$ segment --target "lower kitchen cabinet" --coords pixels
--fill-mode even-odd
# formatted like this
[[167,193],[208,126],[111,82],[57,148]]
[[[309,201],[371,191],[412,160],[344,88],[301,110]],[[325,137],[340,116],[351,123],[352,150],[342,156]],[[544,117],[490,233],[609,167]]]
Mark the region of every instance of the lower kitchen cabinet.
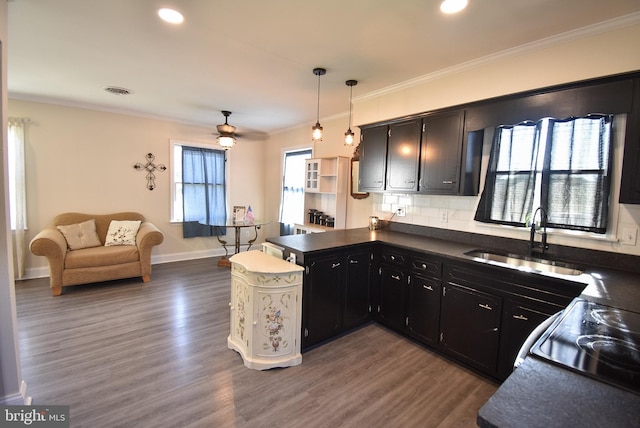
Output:
[[317,258],[309,261],[305,268],[305,275],[303,289],[303,311],[302,342],[303,348],[322,342],[338,334],[340,330],[342,321],[341,292],[343,288],[342,282],[344,259],[340,254]]
[[386,265],[382,265],[379,272],[380,274],[379,299],[378,312],[377,316],[379,321],[385,325],[399,331],[403,331],[405,326],[405,291],[407,284],[407,273],[401,268]]
[[334,252],[315,257],[309,257],[305,265],[305,272],[303,290],[302,345],[303,350],[335,337],[348,330],[368,322],[370,318],[369,279],[371,253],[369,249],[342,252]]
[[343,328],[348,329],[361,325],[369,321],[371,308],[370,293],[370,283],[369,278],[370,274],[371,254],[370,249],[357,252],[351,252],[346,255],[345,260],[345,265],[346,275],[344,286],[344,307]]
[[515,360],[522,345],[532,331],[554,313],[562,309],[560,306],[547,305],[543,310],[538,308],[534,309],[525,303],[516,302],[511,300],[505,300],[503,310],[501,341],[500,347],[501,351],[499,356],[497,377],[502,380],[507,378],[513,370]]
[[443,286],[441,313],[440,334],[440,345],[442,350],[462,361],[490,375],[495,376],[498,358],[502,299],[493,295],[462,286],[450,284]]
[[424,277],[420,275],[411,274],[408,287],[407,322],[406,320],[407,331],[409,335],[428,345],[437,346],[438,340],[441,300],[441,285],[440,280]]

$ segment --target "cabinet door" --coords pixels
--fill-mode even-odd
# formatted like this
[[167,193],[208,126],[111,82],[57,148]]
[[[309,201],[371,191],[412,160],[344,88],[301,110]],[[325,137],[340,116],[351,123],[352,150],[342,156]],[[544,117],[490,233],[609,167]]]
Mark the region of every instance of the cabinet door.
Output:
[[310,260],[303,288],[303,326],[302,330],[303,344],[305,348],[328,339],[338,334],[341,326],[341,317],[342,309],[341,302],[342,269],[343,259],[338,256]]
[[431,116],[424,118],[424,130],[422,137],[420,176],[420,184],[419,189],[421,193],[448,194],[454,194],[458,193],[464,118],[464,111]]
[[345,280],[343,328],[348,329],[363,324],[369,320],[370,316],[370,283],[369,279],[370,265],[370,251],[353,252],[347,255],[345,261],[346,276]]
[[499,329],[501,313],[501,298],[472,289],[450,284],[443,286],[440,344],[444,351],[492,376],[495,376],[498,356],[499,338]]
[[551,307],[546,311],[542,311],[508,300],[505,302],[502,326],[502,333],[498,371],[498,378],[504,380],[509,376],[513,369],[513,364],[522,345],[532,331],[556,311],[562,309]]
[[405,326],[404,294],[407,283],[407,276],[404,270],[383,264],[380,269],[380,289],[378,315],[380,322],[392,328],[403,331]]
[[387,157],[386,190],[391,191],[414,191],[418,190],[418,174],[420,150],[420,144],[422,121],[418,119],[410,121],[394,124],[389,126],[389,133]]
[[387,126],[378,126],[369,128],[362,128],[361,135],[359,173],[359,191],[383,191],[385,182],[387,145]]
[[409,334],[422,342],[433,346],[437,345],[439,328],[440,308],[441,284],[439,280],[426,278],[418,275],[411,275],[409,279],[407,314],[407,326]]

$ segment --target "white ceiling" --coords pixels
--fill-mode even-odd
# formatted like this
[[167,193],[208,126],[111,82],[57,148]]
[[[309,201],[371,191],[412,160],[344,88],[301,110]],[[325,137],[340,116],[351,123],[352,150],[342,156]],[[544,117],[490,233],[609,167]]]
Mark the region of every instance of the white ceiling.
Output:
[[[458,15],[446,16],[439,11],[439,0],[172,0],[8,0],[8,97],[141,114],[212,127],[224,121],[220,110],[232,110],[229,122],[243,131],[271,132],[303,124],[313,125],[316,118],[318,78],[312,73],[313,67],[325,67],[328,73],[321,77],[320,119],[348,112],[349,89],[344,82],[350,78],[360,81],[353,89],[354,98],[481,57],[640,11],[640,0],[469,0],[469,7]],[[157,9],[168,6],[180,10],[186,19],[179,27],[165,23],[156,16]],[[134,95],[116,96],[103,91],[107,85],[133,89]]]

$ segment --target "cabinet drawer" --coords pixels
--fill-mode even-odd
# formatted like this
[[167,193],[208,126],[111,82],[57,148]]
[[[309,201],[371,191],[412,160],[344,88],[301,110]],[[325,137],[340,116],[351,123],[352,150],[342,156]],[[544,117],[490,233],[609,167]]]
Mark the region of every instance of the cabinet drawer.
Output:
[[381,257],[383,262],[391,265],[398,266],[406,266],[407,260],[406,256],[402,254],[393,251],[387,250],[383,250],[381,253]]
[[441,277],[442,267],[442,263],[437,260],[428,259],[424,258],[417,258],[413,257],[415,258],[411,258],[410,265],[411,269],[415,272],[432,277],[439,279]]

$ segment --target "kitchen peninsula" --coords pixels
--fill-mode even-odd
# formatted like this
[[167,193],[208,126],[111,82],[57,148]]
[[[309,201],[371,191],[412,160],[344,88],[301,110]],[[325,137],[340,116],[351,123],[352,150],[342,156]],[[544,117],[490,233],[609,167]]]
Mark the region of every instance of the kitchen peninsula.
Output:
[[[499,249],[511,253],[525,253],[527,242],[518,240],[395,223],[390,223],[384,230],[352,229],[309,235],[295,235],[267,239],[285,249],[285,255],[294,253],[299,264],[306,267],[303,289],[303,351],[354,329],[353,322],[340,326],[341,321],[354,318],[349,302],[363,300],[362,293],[355,294],[349,288],[349,266],[353,266],[350,255],[364,252],[370,255],[367,303],[369,308],[368,317],[359,322],[376,321],[492,378],[506,381],[479,413],[479,426],[570,426],[575,425],[632,426],[640,420],[640,395],[579,374],[542,359],[530,355],[512,375],[505,368],[513,365],[513,349],[517,346],[506,339],[522,337],[508,317],[512,310],[529,308],[529,313],[549,315],[552,309],[562,310],[576,297],[629,311],[640,312],[638,257],[628,255],[552,245],[550,251],[553,258],[578,264],[584,271],[579,275],[571,276],[519,270],[482,262],[465,254],[475,249]],[[315,287],[333,287],[334,283],[313,281],[313,262],[336,258],[332,265],[347,270],[337,274],[344,288],[337,288],[327,295],[306,296]],[[484,322],[494,322],[496,331],[487,333],[490,344],[471,349],[453,337]],[[314,332],[305,329],[322,325],[310,318],[314,308],[304,304],[322,304],[322,313],[332,313],[332,328],[321,337],[305,346],[305,333],[312,337]],[[455,326],[448,315],[456,304],[479,311],[480,321],[475,320],[475,312],[462,313],[463,326]],[[441,290],[434,301],[417,292],[416,282],[421,290]],[[396,277],[403,287],[385,289],[386,273],[393,282]],[[414,301],[427,310],[412,310]],[[331,309],[332,297],[340,308],[336,311]],[[429,331],[429,323],[436,333],[435,341]],[[423,312],[438,312],[433,318]],[[416,319],[420,314],[427,319]]]

